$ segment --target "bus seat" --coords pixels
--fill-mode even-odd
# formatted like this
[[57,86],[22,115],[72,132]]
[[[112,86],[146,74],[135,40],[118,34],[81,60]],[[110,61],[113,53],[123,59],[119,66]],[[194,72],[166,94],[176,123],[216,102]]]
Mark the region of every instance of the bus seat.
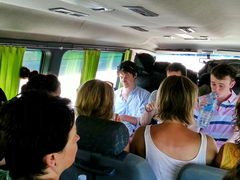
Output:
[[78,175],[85,175],[87,178],[87,180],[120,180],[124,179],[133,180],[137,179],[140,180],[144,180],[148,179],[157,180],[152,170],[145,159],[130,153],[126,152],[123,150],[128,143],[129,134],[127,129],[125,125],[121,123],[97,118],[93,118],[81,116],[77,120],[78,134],[80,135],[80,139],[78,142],[78,150],[76,158],[74,164],[69,168],[62,173],[60,180],[78,180]]
[[137,86],[138,86],[145,89],[150,92],[151,92],[158,89],[160,84],[166,76],[166,71],[165,73],[166,66],[170,63],[164,62],[155,62],[155,60],[152,56],[148,54],[142,53],[143,54],[138,54],[135,59],[135,62],[137,66],[138,66],[140,70],[137,77],[136,82]]
[[153,69],[153,68],[155,61],[154,57],[152,55],[145,53],[139,53],[141,54],[136,54],[134,62],[135,62],[137,66],[141,69],[143,69],[147,72],[150,73]]
[[233,88],[233,90],[238,96],[240,92],[240,77],[238,74],[237,77],[235,79],[236,83]]
[[222,169],[209,166],[203,165],[191,164],[187,164],[181,169],[178,175],[177,180],[204,180],[208,179],[215,180],[221,180],[228,171]]
[[197,72],[195,72],[189,69],[187,69],[187,76],[190,80],[196,84],[197,84],[198,78]]

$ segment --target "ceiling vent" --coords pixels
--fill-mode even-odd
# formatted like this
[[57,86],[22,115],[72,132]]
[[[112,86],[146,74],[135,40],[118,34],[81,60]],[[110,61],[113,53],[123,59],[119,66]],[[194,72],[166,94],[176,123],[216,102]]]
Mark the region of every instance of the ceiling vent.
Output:
[[144,8],[145,7],[139,6],[124,6],[122,7],[128,8],[128,9],[144,16],[151,17],[155,17],[159,15],[149,10]]
[[81,12],[75,11],[60,7],[57,8],[51,8],[48,10],[55,12],[64,14],[80,17],[84,17],[89,15]]
[[144,27],[136,26],[122,26],[125,27],[132,28],[132,29],[142,32],[148,32],[148,30],[143,28]]
[[185,33],[192,33],[196,31],[191,27],[178,27],[178,29]]

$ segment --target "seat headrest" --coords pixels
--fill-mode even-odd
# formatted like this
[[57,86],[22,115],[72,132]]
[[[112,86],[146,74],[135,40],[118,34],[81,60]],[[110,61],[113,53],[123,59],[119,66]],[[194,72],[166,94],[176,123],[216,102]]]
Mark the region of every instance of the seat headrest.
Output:
[[136,63],[136,65],[147,72],[151,72],[153,70],[153,66],[155,62],[155,61],[154,57],[149,54],[143,53],[139,54],[136,54],[134,62]]
[[78,136],[79,135],[80,136],[80,140],[78,142],[78,148],[84,150],[98,153],[106,155],[117,155],[121,153],[128,143],[129,135],[128,131],[126,127],[123,123],[107,120],[92,117],[80,116],[76,120]]

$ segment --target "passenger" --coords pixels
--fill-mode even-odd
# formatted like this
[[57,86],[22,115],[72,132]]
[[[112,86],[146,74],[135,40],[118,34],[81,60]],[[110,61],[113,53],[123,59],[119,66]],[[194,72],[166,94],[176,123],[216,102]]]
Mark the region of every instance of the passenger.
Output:
[[28,82],[28,78],[29,78],[30,71],[27,67],[23,66],[20,68],[20,73],[19,74],[20,78],[19,91],[20,92],[21,91],[22,92],[23,91],[25,87],[27,82]]
[[[118,116],[114,116],[114,93],[113,89],[109,83],[104,81],[98,80],[94,79],[96,80],[90,80],[83,84],[77,94],[77,97],[75,105],[75,110],[77,117],[77,129],[79,129],[78,127],[78,123],[81,119],[83,115],[84,116],[108,120],[118,121]],[[127,145],[124,150],[129,152],[129,145]]]
[[[226,143],[221,147],[217,157],[216,159],[216,163],[217,167],[225,169],[231,169],[235,167],[237,163],[240,159],[240,149],[239,140],[235,143]],[[236,122],[235,126],[236,125],[239,133],[240,130],[240,99],[239,99],[236,105]]]
[[68,106],[68,101],[62,98],[50,96],[47,94],[34,91],[32,92],[23,93],[21,97],[15,98],[4,104],[0,110],[0,132],[1,148],[4,147],[4,154],[0,157],[5,157],[7,169],[10,171],[10,177],[14,180],[20,180],[46,179],[59,180],[60,174],[74,162],[77,149],[77,142],[80,138],[76,133],[76,126],[74,120],[74,113]]
[[129,132],[130,137],[139,125],[140,118],[144,111],[144,109],[150,94],[149,92],[139,87],[137,87],[135,81],[137,77],[137,67],[134,62],[128,61],[124,61],[126,62],[122,62],[118,68],[117,73],[123,86],[123,87],[115,91],[115,113],[119,115],[119,121],[123,122],[125,124],[129,131]]
[[112,87],[106,82],[99,80],[90,80],[83,84],[77,94],[77,97],[75,105],[75,109],[77,116],[83,116],[101,118],[99,119],[113,120],[114,115],[113,108],[114,93]]
[[236,166],[232,169],[224,176],[223,180],[239,180],[240,178],[240,161],[239,161]]
[[[20,81],[20,84],[22,84],[18,87],[21,87],[21,92],[25,92],[24,91],[26,87],[27,82],[35,76],[39,74],[38,71],[34,70],[30,72],[30,69],[28,75],[26,72],[24,79],[24,81]],[[20,76],[21,78],[21,74],[20,72]]]
[[29,79],[28,83],[27,83],[25,88],[24,91],[35,90],[45,91],[46,92],[53,96],[60,96],[61,92],[61,87],[60,83],[58,79],[55,75],[51,74],[46,75],[40,74],[38,74],[33,77]]
[[238,97],[233,91],[232,89],[235,84],[235,80],[236,72],[234,68],[229,65],[225,64],[221,64],[214,67],[211,71],[210,79],[211,83],[211,91],[216,92],[217,96],[217,106],[213,113],[211,118],[209,122],[205,123],[207,127],[203,126],[199,120],[200,111],[206,103],[208,97],[209,99],[209,95],[202,96],[198,98],[197,104],[195,108],[195,115],[194,115],[196,122],[198,130],[203,133],[213,137],[217,143],[218,149],[227,141],[234,135],[234,128],[233,124],[235,107]]
[[157,117],[162,120],[162,123],[154,126],[148,125],[145,127],[138,128],[130,145],[130,152],[145,158],[155,173],[157,179],[175,180],[181,167],[188,163],[207,164],[211,164],[213,161],[217,153],[216,144],[212,138],[201,133],[197,133],[190,130],[188,127],[193,121],[193,111],[198,95],[198,87],[190,80],[183,76],[170,76],[163,81],[157,95]]
[[[140,122],[141,125],[145,125],[150,124],[150,123],[152,119],[156,114],[156,100],[157,90],[156,90],[152,92],[148,100],[148,104],[145,106],[145,110],[141,117]],[[187,71],[185,66],[180,63],[172,63],[167,66],[166,71],[167,77],[170,76],[174,76],[172,75],[178,76],[182,76],[180,75],[186,76]]]

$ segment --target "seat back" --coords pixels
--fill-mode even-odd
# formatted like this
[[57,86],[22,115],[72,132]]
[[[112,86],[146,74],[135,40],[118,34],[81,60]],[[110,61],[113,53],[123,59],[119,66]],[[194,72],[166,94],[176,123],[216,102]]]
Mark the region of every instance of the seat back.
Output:
[[213,180],[222,180],[222,179],[227,172],[227,170],[225,170],[209,166],[203,165],[191,164],[187,164],[189,165],[184,166],[180,171],[178,175],[177,180],[208,180],[206,179]]
[[78,150],[76,158],[74,164],[69,168],[62,173],[60,180],[78,180],[79,175],[86,175],[87,180],[118,180],[122,179],[135,180],[145,180],[147,179],[152,180],[156,180],[155,174],[150,167],[145,159],[130,153],[125,152],[123,150],[128,143],[128,131],[125,125],[122,123],[106,120],[81,116],[77,118],[77,130],[80,137],[78,144]]

